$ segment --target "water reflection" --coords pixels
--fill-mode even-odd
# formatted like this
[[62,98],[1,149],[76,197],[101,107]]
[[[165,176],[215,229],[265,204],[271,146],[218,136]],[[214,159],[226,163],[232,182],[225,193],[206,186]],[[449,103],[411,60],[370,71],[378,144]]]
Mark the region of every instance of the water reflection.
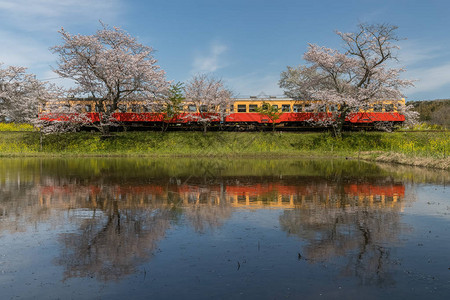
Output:
[[341,271],[342,275],[359,277],[362,284],[391,285],[394,281],[389,269],[392,268],[393,263],[390,259],[390,247],[400,244],[399,235],[409,230],[401,221],[400,213],[404,207],[404,185],[377,185],[365,184],[361,185],[351,184],[338,187],[329,192],[321,191],[323,195],[316,195],[302,205],[292,210],[286,210],[280,217],[280,222],[282,229],[291,235],[295,235],[307,242],[299,256],[299,259],[304,259],[312,263],[323,262],[336,257],[343,257],[347,262]]
[[159,209],[152,207],[145,208],[139,205],[121,207],[116,199],[111,201],[107,198],[97,199],[97,208],[90,210],[76,209],[70,213],[70,217],[76,217],[79,228],[76,232],[64,233],[60,234],[60,242],[64,245],[61,256],[56,260],[57,264],[64,266],[65,270],[64,279],[72,277],[96,277],[102,280],[115,280],[135,272],[138,265],[148,260],[157,246],[158,241],[164,237],[164,233],[169,227],[174,212],[165,208]]
[[405,182],[399,175],[375,165],[350,162],[271,160],[267,161],[207,162],[191,160],[181,160],[170,163],[166,160],[118,159],[43,160],[35,159],[24,160],[4,159],[0,164],[0,235],[27,230],[32,224],[50,222],[56,227],[71,223],[72,229],[59,234],[59,241],[62,247],[54,263],[64,267],[64,279],[75,277],[94,277],[104,281],[116,280],[136,272],[140,265],[150,260],[157,252],[158,244],[171,228],[188,226],[196,232],[205,232],[218,229],[230,219],[234,211],[241,209],[276,209],[282,211],[279,220],[282,230],[306,242],[298,257],[314,263],[344,256],[347,262],[341,274],[358,277],[365,284],[385,285],[394,283],[389,270],[393,263],[390,258],[390,247],[399,243],[399,235],[410,230],[401,221],[400,214],[411,197],[405,197]]

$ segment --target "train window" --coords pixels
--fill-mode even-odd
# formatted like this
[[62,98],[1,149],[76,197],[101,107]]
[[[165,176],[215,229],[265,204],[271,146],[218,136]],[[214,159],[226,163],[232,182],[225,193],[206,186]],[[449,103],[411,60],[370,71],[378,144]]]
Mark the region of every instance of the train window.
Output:
[[302,112],[302,105],[298,104],[294,104],[293,107],[293,112]]
[[75,111],[77,112],[81,112],[82,111],[82,107],[81,104],[77,104],[76,106],[75,104]]
[[153,107],[153,111],[156,112],[160,112],[164,111],[163,105],[161,104],[154,104]]
[[230,112],[234,112],[234,105],[231,104],[230,107]]
[[106,104],[106,109],[108,113],[112,112],[112,105],[108,104],[107,106]]
[[282,107],[282,112],[290,112],[290,105],[288,104],[283,104]]
[[329,107],[329,111],[332,112],[336,112],[337,110],[337,105],[330,105]]
[[391,112],[395,109],[394,108],[393,104],[386,104],[385,107],[385,111],[387,112]]
[[201,105],[200,108],[200,112],[207,112],[208,110],[208,109],[207,105]]
[[238,112],[246,112],[246,105],[238,105],[237,108]]
[[190,104],[192,105],[188,105],[188,111],[191,112],[196,112],[197,111],[196,106],[197,105]]
[[259,107],[255,104],[250,104],[249,107],[249,112],[256,112],[257,111],[257,107]]
[[85,111],[87,112],[91,112],[92,108],[90,104],[86,104],[88,105],[85,105]]
[[382,112],[382,104],[374,104],[373,107],[374,112]]
[[318,109],[319,112],[326,112],[326,105],[320,105]]
[[278,105],[272,105],[272,110],[274,111],[278,111]]
[[311,112],[314,110],[311,108],[311,104],[305,104],[305,112]]
[[150,105],[146,104],[148,105],[143,105],[143,111],[147,113],[152,111],[151,106],[152,105]]
[[122,105],[118,105],[118,108],[121,113],[125,113],[127,110],[127,108],[125,104],[120,104]]
[[100,106],[101,105],[97,104],[95,106],[95,112],[98,112],[96,113],[100,112],[101,108],[100,110]]
[[370,108],[371,107],[367,104],[365,104],[362,106],[362,110],[364,111],[368,111]]
[[140,111],[140,106],[136,104],[132,104],[132,107],[131,108],[133,113],[139,113]]
[[360,108],[359,106],[354,106],[356,107],[352,107],[351,110],[353,112],[359,112]]

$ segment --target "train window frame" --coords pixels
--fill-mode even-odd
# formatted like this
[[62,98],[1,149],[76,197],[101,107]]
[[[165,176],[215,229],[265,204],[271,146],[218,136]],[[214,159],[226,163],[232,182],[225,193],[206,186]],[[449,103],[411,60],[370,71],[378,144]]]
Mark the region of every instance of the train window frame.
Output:
[[140,105],[136,104],[132,104],[131,107],[131,111],[134,113],[138,113],[142,112],[140,110]]
[[274,111],[278,111],[278,106],[279,105],[275,104],[273,105],[272,106],[272,110]]
[[326,112],[326,105],[319,105],[318,110],[318,112]]
[[232,103],[229,107],[229,110],[232,114],[234,111],[234,106]]
[[146,113],[152,112],[152,106],[149,104],[145,105],[143,105],[143,112]]
[[164,112],[164,108],[162,104],[153,104],[153,111],[158,113],[160,112]]
[[118,109],[120,113],[125,113],[127,112],[127,108],[126,104],[121,104],[117,106]]
[[394,104],[390,103],[389,104],[385,104],[384,107],[385,112],[393,112],[394,110]]
[[84,108],[85,112],[89,113],[92,112],[92,105],[90,104],[85,104]]
[[99,113],[101,109],[99,108],[102,107],[98,104],[96,104],[94,109],[96,113]]
[[197,108],[195,104],[191,104],[187,105],[187,111],[192,113],[193,111],[194,113],[197,112]]
[[249,104],[249,112],[256,112],[258,108],[258,105],[256,104]]
[[289,104],[282,104],[281,107],[281,111],[284,112],[290,112],[291,110],[291,105]]
[[61,108],[62,108],[63,112],[70,112],[71,107],[70,104],[63,104]]
[[376,112],[382,112],[383,107],[382,104],[374,104],[373,107],[373,111]]
[[74,108],[74,109],[77,113],[81,113],[82,111],[82,105],[80,104],[76,104]]
[[247,105],[245,104],[238,104],[237,107],[237,112],[240,113],[246,113],[247,111]]
[[313,112],[313,108],[311,104],[306,104],[304,105],[305,111],[306,112],[310,112],[308,113]]
[[358,105],[359,106],[355,106],[351,108],[351,112],[356,112],[356,113],[360,111],[360,106]]
[[204,105],[200,105],[199,111],[200,113],[204,113],[208,112],[208,105],[202,104]]
[[113,109],[111,104],[107,104],[106,106],[106,110],[108,113],[112,112]]
[[303,111],[303,106],[300,104],[294,104],[293,107],[293,112],[298,113]]
[[336,104],[332,104],[334,105],[330,105],[328,108],[330,112],[337,112],[338,110],[338,108]]

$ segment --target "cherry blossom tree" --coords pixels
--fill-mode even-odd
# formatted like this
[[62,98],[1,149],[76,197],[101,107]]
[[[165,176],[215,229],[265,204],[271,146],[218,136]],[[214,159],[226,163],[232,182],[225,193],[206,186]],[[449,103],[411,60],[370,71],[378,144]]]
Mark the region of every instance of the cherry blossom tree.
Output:
[[46,83],[40,81],[36,79],[35,75],[26,73],[26,68],[14,66],[10,66],[3,68],[0,62],[0,119],[6,120],[19,123],[32,123],[37,117],[39,110],[39,108],[48,96],[48,93],[46,87]]
[[121,29],[116,27],[111,28],[101,22],[102,28],[92,35],[73,35],[67,32],[63,28],[59,31],[63,40],[63,44],[51,48],[53,52],[59,55],[58,68],[54,71],[62,77],[74,80],[77,86],[70,91],[76,96],[90,96],[95,102],[98,111],[101,115],[100,122],[103,134],[109,134],[109,126],[116,121],[112,116],[119,106],[138,101],[147,104],[157,102],[167,91],[169,83],[165,80],[165,72],[157,65],[157,61],[154,57],[152,48],[139,43],[136,39]]
[[229,106],[231,102],[232,92],[226,88],[221,80],[205,74],[192,76],[191,80],[186,83],[185,88],[185,97],[188,104],[195,106],[196,111],[189,111],[186,117],[194,120],[202,125],[204,133],[213,121],[218,121],[226,115],[226,110]]
[[[335,135],[340,136],[345,120],[362,107],[366,106],[381,100],[399,100],[403,97],[401,89],[414,85],[412,81],[399,78],[400,74],[404,72],[404,68],[394,68],[390,62],[396,61],[396,52],[399,48],[396,44],[399,40],[395,32],[398,27],[385,24],[370,25],[366,24],[360,24],[356,32],[350,33],[336,32],[344,44],[343,52],[309,43],[308,49],[303,58],[307,64],[294,67],[287,67],[286,71],[282,72],[279,84],[281,88],[285,89],[285,94],[293,98],[311,100],[317,105],[325,105],[336,108],[329,117],[321,118],[322,125],[332,126]],[[410,114],[410,106],[402,109],[409,117],[414,118],[414,114]]]
[[37,119],[33,121],[34,126],[39,129],[40,133],[45,135],[50,134],[58,134],[70,132],[75,132],[79,130],[83,127],[91,127],[101,129],[100,127],[90,115],[86,113],[80,113],[76,107],[70,105],[70,102],[64,89],[56,86],[49,90],[49,96]]

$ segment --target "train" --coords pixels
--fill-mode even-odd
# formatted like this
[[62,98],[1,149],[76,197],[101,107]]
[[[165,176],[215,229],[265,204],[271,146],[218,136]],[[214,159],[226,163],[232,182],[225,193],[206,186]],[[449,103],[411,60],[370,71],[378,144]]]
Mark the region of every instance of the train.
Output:
[[[72,108],[72,114],[82,114],[88,121],[84,127],[101,122],[101,111],[108,111],[120,128],[151,129],[167,128],[171,130],[183,129],[192,130],[203,128],[206,119],[210,130],[262,130],[266,129],[289,130],[317,129],[326,128],[326,122],[319,122],[323,120],[333,118],[338,110],[338,106],[321,104],[320,101],[304,100],[282,97],[270,97],[264,98],[251,97],[247,98],[234,98],[229,101],[226,108],[210,107],[187,102],[182,103],[178,113],[168,118],[161,104],[148,105],[140,101],[129,101],[118,105],[116,111],[111,111],[111,105],[105,104],[102,110],[94,99],[84,98],[73,98],[62,101],[61,105]],[[354,108],[347,116],[344,125],[345,129],[375,129],[381,124],[393,128],[397,127],[405,122],[405,116],[400,112],[400,107],[405,105],[405,99],[398,100],[385,100],[375,101],[368,105]],[[42,120],[52,121],[68,119],[60,114],[55,114],[44,105],[39,114]],[[276,116],[265,114],[261,107],[271,107]]]

